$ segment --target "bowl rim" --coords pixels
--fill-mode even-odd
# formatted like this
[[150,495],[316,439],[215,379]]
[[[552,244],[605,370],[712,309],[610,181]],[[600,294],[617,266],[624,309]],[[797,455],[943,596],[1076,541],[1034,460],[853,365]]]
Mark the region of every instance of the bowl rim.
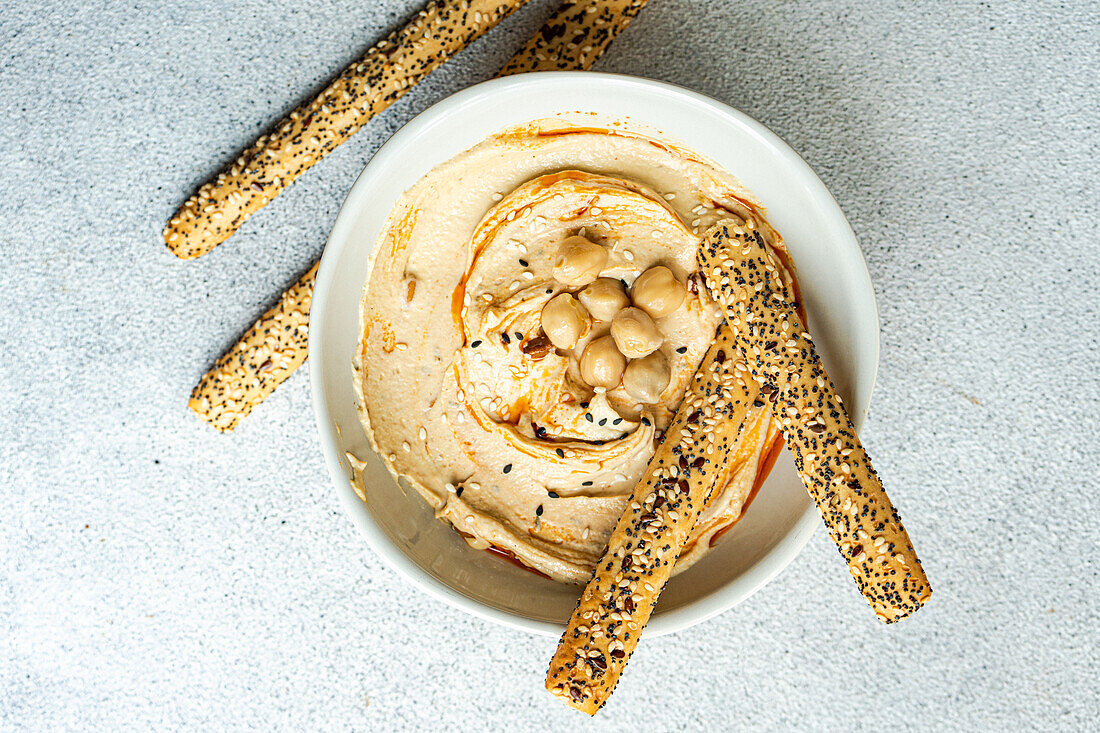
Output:
[[[496,78],[467,87],[430,105],[391,135],[368,160],[343,200],[323,251],[312,294],[308,346],[310,354],[323,354],[324,322],[331,284],[346,247],[353,217],[347,212],[369,191],[371,169],[383,168],[388,160],[396,157],[429,125],[458,107],[473,105],[522,86],[552,85],[573,81],[655,91],[707,108],[713,113],[749,131],[799,174],[799,182],[824,204],[822,213],[862,266],[854,274],[861,279],[860,289],[867,297],[875,336],[868,357],[867,404],[872,397],[879,365],[881,340],[879,312],[870,274],[854,233],[835,198],[806,161],[776,133],[746,114],[722,102],[678,85],[622,74],[586,71],[545,71]],[[324,359],[308,358],[311,401],[326,465],[343,509],[374,552],[397,574],[434,598],[474,616],[506,627],[546,636],[559,637],[564,627],[560,624],[527,617],[487,605],[456,590],[424,570],[388,538],[350,485],[324,390]],[[708,595],[663,614],[654,615],[646,629],[647,636],[657,636],[677,631],[713,618],[754,594],[787,567],[805,546],[822,521],[812,501],[784,537],[742,575],[736,593],[731,582]],[[858,431],[862,429],[867,405],[851,417]]]

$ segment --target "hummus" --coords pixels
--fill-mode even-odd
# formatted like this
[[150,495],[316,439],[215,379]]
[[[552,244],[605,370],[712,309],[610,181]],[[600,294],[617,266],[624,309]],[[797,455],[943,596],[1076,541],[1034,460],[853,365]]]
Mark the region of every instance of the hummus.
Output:
[[[578,128],[545,121],[502,132],[432,170],[399,199],[379,239],[362,297],[360,342],[354,365],[361,420],[377,452],[395,475],[405,477],[442,519],[450,523],[476,548],[497,550],[554,579],[574,583],[586,583],[691,378],[712,341],[721,314],[694,277],[699,234],[718,219],[753,217],[770,245],[785,263],[779,236],[764,223],[761,204],[735,178],[686,150],[621,131]],[[586,346],[611,332],[611,323],[592,318],[573,348],[554,348],[543,334],[540,319],[544,306],[559,294],[579,291],[555,279],[555,260],[565,240],[579,236],[606,250],[599,277],[620,281],[625,292],[639,275],[658,265],[669,269],[685,292],[681,305],[653,320],[659,332],[658,358],[667,365],[667,385],[659,381],[656,399],[641,403],[623,387],[590,387],[579,367]],[[778,430],[766,410],[754,410],[738,468],[705,509],[678,564],[679,571],[696,561],[742,513],[779,447]]]

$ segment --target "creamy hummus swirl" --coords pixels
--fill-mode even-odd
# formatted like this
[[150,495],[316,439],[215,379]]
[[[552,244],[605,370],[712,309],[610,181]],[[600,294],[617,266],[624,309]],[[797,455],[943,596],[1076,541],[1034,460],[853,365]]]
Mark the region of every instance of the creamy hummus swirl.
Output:
[[[362,301],[360,346],[354,366],[361,418],[371,441],[393,474],[405,476],[442,519],[451,523],[474,547],[502,549],[528,566],[563,582],[585,583],[711,340],[721,316],[717,307],[692,281],[699,235],[713,221],[734,215],[761,221],[761,205],[736,179],[690,153],[645,137],[603,130],[565,128],[544,122],[502,132],[431,171],[400,198],[378,242]],[[579,234],[605,247],[609,258],[600,276],[621,279],[626,287],[651,266],[664,265],[689,289],[680,308],[657,320],[672,378],[654,404],[640,404],[621,388],[594,391],[579,375],[578,358],[587,343],[608,333],[611,324],[597,320],[573,350],[550,349],[538,341],[542,308],[557,294],[571,291],[553,278],[554,255],[565,238]],[[683,569],[706,551],[712,538],[740,516],[779,433],[764,408],[745,416],[749,436],[730,483],[715,494],[677,568]],[[781,250],[779,236],[762,222],[769,245]]]

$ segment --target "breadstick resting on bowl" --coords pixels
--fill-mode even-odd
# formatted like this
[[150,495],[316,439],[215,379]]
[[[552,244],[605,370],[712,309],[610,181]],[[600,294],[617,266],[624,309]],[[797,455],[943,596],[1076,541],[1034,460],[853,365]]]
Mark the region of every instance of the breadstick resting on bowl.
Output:
[[[762,219],[751,217],[723,220],[705,232],[698,256],[706,290],[721,307],[724,318],[710,352],[695,375],[673,423],[634,492],[631,503],[611,535],[607,549],[568,624],[547,674],[546,689],[581,711],[593,715],[608,699],[656,604],[697,517],[735,464],[741,422],[733,418],[747,401],[767,404],[794,458],[797,469],[860,590],[880,619],[889,624],[917,610],[930,597],[930,586],[899,517],[869,461],[835,387],[826,374],[798,308],[783,264],[770,252],[762,232],[771,230]],[[695,419],[699,405],[710,409],[710,419],[701,426]]]

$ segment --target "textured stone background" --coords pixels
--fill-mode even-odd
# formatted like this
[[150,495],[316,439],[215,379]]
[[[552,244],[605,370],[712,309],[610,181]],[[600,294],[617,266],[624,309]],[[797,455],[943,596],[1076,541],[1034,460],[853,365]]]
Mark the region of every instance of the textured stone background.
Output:
[[9,0],[0,14],[0,287],[0,445],[0,729],[563,729],[1084,729],[1097,725],[1098,704],[1098,416],[1100,246],[1098,242],[1100,12],[1093,2],[681,2],[654,0],[598,67],[675,82],[731,103],[772,127],[802,153],[834,192],[862,243],[882,311],[882,364],[865,436],[937,589],[929,607],[897,627],[880,626],[856,592],[824,531],[777,580],[736,609],[696,628],[642,644],[609,706],[591,723],[545,695],[541,679],[554,642],[481,623],[416,591],[377,561],[340,510],[322,464],[303,370],[230,436],[217,435],[185,409],[196,378],[318,254],[344,194],[371,153],[403,122],[442,96],[490,76],[549,14],[553,2],[537,0],[448,65],[318,166],[210,256],[185,264],[166,252],[158,232],[176,205],[254,137],[419,6],[419,0],[330,0],[50,3]]

